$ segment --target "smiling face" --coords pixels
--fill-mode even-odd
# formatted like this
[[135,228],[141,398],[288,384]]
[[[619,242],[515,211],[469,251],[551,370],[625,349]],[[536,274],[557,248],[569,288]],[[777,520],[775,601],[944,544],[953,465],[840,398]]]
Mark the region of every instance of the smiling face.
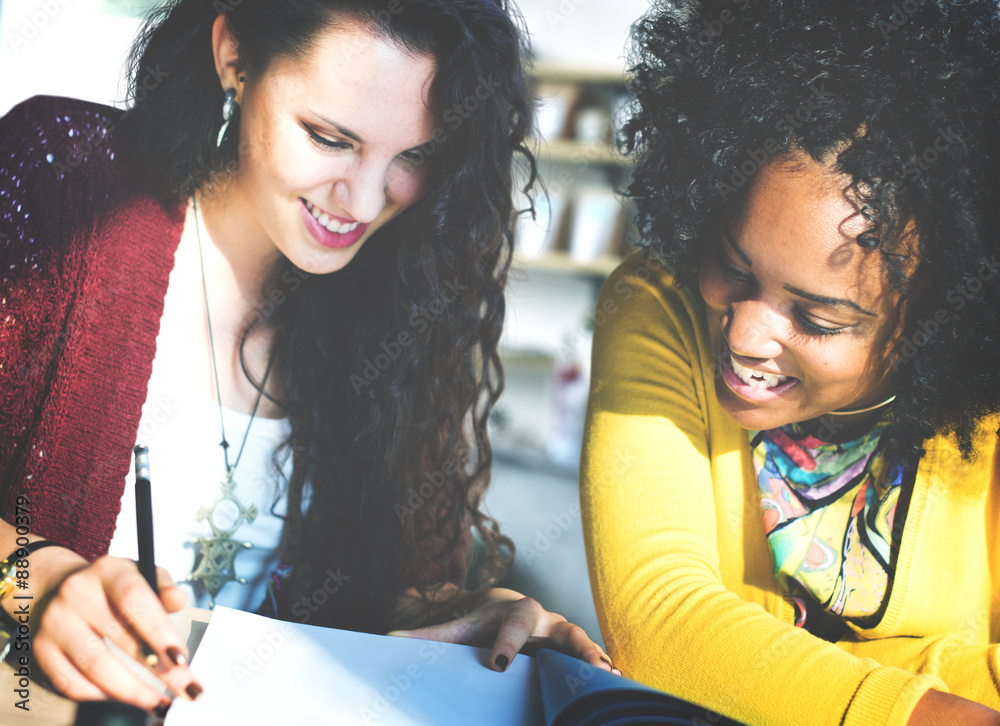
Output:
[[302,58],[277,57],[259,78],[240,73],[235,48],[220,16],[223,32],[216,31],[216,62],[223,88],[236,88],[240,108],[239,169],[226,185],[226,217],[235,222],[246,245],[273,246],[298,267],[310,273],[329,273],[343,268],[374,233],[420,198],[427,181],[428,166],[414,166],[415,148],[431,138],[435,122],[427,100],[436,65],[432,56],[413,54],[387,38],[377,36],[360,23],[345,19],[318,35],[311,50]]
[[899,296],[886,282],[880,252],[859,247],[856,237],[868,226],[843,191],[851,181],[799,152],[786,160],[768,165],[760,171],[742,206],[723,217],[713,250],[701,266],[700,289],[709,309],[710,329],[717,359],[715,383],[718,400],[728,414],[745,429],[762,430],[817,419],[834,410],[863,408],[891,395],[891,350],[901,328]]

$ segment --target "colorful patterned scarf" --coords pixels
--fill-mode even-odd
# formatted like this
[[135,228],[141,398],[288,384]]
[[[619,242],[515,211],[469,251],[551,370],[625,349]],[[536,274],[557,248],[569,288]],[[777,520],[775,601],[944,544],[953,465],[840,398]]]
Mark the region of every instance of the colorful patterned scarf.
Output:
[[865,436],[842,444],[827,443],[803,432],[797,423],[764,432],[748,431],[757,475],[763,519],[777,579],[798,604],[800,626],[804,626],[806,609],[803,590],[823,609],[847,619],[865,618],[878,612],[888,592],[893,573],[892,551],[898,547],[899,533],[894,537],[893,524],[903,476],[902,466],[890,467],[882,445],[882,435],[893,423],[892,412],[887,412]]

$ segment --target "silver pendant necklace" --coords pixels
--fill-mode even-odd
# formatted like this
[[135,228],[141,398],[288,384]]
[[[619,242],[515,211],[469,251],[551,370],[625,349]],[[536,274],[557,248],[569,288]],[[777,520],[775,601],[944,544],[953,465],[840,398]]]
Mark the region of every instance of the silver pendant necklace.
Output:
[[233,539],[234,535],[243,522],[252,523],[259,514],[255,504],[244,505],[236,495],[237,484],[233,478],[248,438],[274,359],[272,352],[258,391],[246,430],[235,461],[230,465],[228,455],[229,444],[225,435],[222,405],[207,291],[197,198],[192,197],[198,246],[212,366],[218,403],[222,438],[220,445],[223,449],[226,477],[220,484],[221,493],[211,507],[200,506],[196,514],[196,522],[207,522],[212,532],[211,537],[195,537],[189,542],[196,547],[194,571],[185,579],[202,583],[210,598],[209,607],[214,609],[216,596],[229,581],[246,584],[246,578],[236,574],[235,559],[239,552],[253,547],[252,543]]

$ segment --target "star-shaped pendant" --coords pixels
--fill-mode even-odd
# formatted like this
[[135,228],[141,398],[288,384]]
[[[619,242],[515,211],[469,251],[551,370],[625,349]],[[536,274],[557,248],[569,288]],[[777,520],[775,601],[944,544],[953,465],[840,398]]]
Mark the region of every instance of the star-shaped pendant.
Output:
[[245,507],[235,495],[236,484],[230,476],[220,484],[222,492],[211,508],[200,507],[196,515],[196,522],[207,521],[213,533],[212,537],[195,537],[190,542],[199,546],[194,570],[186,580],[202,582],[210,597],[209,607],[214,608],[216,596],[228,582],[234,581],[245,584],[246,579],[237,575],[235,568],[235,557],[241,550],[250,549],[253,545],[249,542],[233,540],[232,536],[244,521],[251,523],[257,518],[258,510],[253,503]]

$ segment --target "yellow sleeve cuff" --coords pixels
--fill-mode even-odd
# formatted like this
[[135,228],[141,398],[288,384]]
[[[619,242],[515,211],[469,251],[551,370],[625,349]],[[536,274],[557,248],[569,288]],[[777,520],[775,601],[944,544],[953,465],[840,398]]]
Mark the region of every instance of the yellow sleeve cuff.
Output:
[[843,722],[844,726],[871,726],[871,724],[885,724],[885,726],[906,726],[910,716],[917,703],[927,690],[935,689],[947,692],[947,687],[938,677],[927,675],[915,676],[898,668],[881,666],[875,669],[867,675],[854,695]]

